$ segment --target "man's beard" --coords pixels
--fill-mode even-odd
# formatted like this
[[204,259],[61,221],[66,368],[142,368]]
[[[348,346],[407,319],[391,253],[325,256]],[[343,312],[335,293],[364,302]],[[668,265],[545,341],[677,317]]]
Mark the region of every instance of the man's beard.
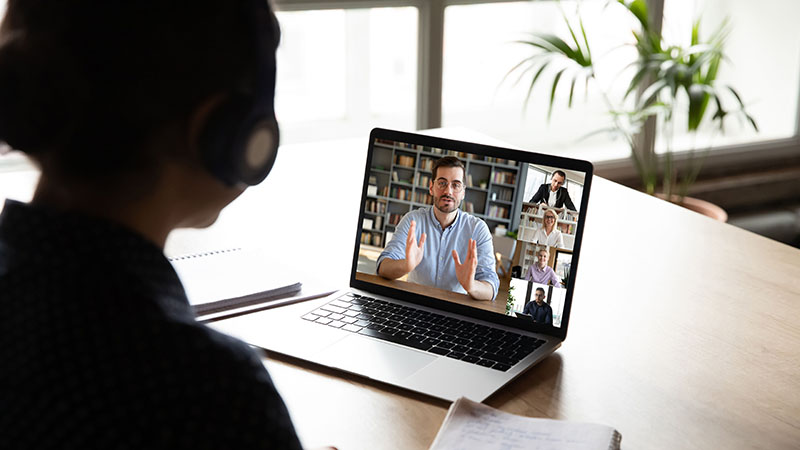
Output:
[[[434,205],[436,209],[443,213],[449,214],[457,210],[459,206],[458,201],[453,197],[448,195],[444,195],[439,197],[434,197]],[[444,198],[448,198],[452,200],[449,206],[440,206],[440,200]]]

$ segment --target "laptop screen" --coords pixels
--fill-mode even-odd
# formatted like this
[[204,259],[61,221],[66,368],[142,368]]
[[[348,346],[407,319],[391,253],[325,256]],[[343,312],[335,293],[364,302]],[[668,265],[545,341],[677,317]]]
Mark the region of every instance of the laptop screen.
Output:
[[472,311],[480,316],[523,328],[566,332],[592,170],[589,162],[394,131],[377,129],[372,132],[366,168],[353,275],[356,287],[378,287],[403,300],[431,299],[439,307],[453,306],[456,312]]

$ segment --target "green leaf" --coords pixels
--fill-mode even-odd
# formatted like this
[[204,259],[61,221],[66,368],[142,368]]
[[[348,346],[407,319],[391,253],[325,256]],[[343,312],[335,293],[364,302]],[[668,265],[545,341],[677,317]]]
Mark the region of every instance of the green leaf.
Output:
[[586,51],[586,58],[588,62],[589,60],[590,65],[592,64],[592,60],[590,47],[589,44],[583,22],[581,17],[579,17],[579,23],[583,38]]
[[550,120],[555,97],[556,90],[562,75],[566,70],[565,68],[557,72],[554,78],[552,87],[551,92],[548,110],[548,120]]
[[534,86],[539,78],[547,67],[549,62],[545,62],[539,69],[535,74],[531,81],[525,100],[523,107],[523,111],[527,109],[527,105],[532,93]]
[[624,0],[619,0],[619,2],[627,8],[636,18],[639,21],[645,32],[649,31],[651,29],[649,21],[647,6],[646,2],[643,0],[635,0],[628,2]]
[[642,94],[639,100],[637,108],[643,108],[653,102],[656,98],[661,90],[669,86],[667,80],[660,79],[655,82],[647,87]]
[[572,79],[571,81],[569,93],[568,104],[568,108],[572,108],[574,90],[576,82],[577,82],[578,74],[576,74]]

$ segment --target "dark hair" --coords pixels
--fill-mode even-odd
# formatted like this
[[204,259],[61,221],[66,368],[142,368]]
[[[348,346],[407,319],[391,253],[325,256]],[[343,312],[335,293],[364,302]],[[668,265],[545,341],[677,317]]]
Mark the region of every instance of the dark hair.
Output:
[[54,170],[62,175],[86,179],[151,168],[165,150],[149,148],[149,141],[172,125],[185,123],[195,109],[214,95],[229,92],[247,83],[256,65],[255,42],[246,24],[246,0],[204,0],[182,1],[145,0],[76,0],[67,2],[54,0],[9,0],[6,15],[0,28],[0,140],[40,161],[44,170]]
[[566,175],[564,171],[560,170],[557,170],[553,172],[553,175],[559,175],[566,180]]
[[544,294],[546,294],[545,290],[541,287],[538,287],[534,290],[539,291],[540,291]]
[[465,171],[465,167],[463,163],[457,158],[452,156],[446,156],[441,158],[434,162],[432,170],[434,180],[437,179],[437,171],[439,167],[459,167],[462,169],[462,173],[466,178]]

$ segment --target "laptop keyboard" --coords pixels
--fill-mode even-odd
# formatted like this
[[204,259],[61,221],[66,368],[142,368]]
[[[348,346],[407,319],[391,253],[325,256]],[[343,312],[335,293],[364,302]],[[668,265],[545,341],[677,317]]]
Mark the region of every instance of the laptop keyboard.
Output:
[[501,371],[506,371],[547,341],[508,331],[450,317],[353,293],[348,293],[303,316],[304,320],[357,333]]

